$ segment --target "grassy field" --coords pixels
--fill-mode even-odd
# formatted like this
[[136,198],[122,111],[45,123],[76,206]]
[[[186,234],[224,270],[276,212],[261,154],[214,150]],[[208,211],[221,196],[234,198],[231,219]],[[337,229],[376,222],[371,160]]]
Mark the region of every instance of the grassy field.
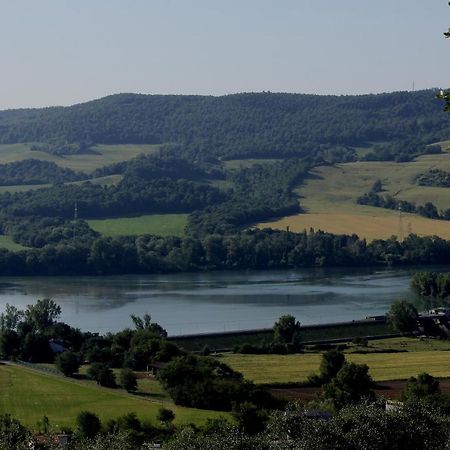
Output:
[[0,235],[0,248],[5,248],[12,251],[17,251],[26,249],[27,248],[23,246],[14,242],[11,237],[10,237],[6,235]]
[[188,214],[163,214],[161,215],[155,214],[136,217],[95,220],[89,220],[88,222],[91,228],[105,236],[109,236],[113,237],[117,236],[151,234],[165,236],[180,236],[184,235],[184,230],[187,223]]
[[203,423],[209,418],[226,417],[226,413],[178,407],[166,399],[150,400],[128,394],[120,390],[107,389],[71,381],[61,378],[45,375],[16,366],[0,366],[0,414],[9,413],[23,422],[26,426],[35,427],[37,422],[45,415],[50,419],[50,423],[54,426],[73,426],[77,414],[83,410],[88,410],[98,414],[102,421],[130,412],[135,412],[140,419],[156,423],[156,415],[159,408],[163,405],[173,410],[176,415],[175,423]]
[[54,162],[60,166],[89,173],[98,168],[111,164],[131,159],[142,153],[154,153],[159,150],[160,145],[136,145],[132,144],[126,145],[98,145],[93,148],[98,154],[73,155],[59,156],[50,154],[45,152],[33,151],[30,150],[30,144],[2,144],[0,147],[0,164],[30,159],[37,159]]
[[[105,186],[109,186],[114,185],[118,183],[122,180],[123,176],[121,175],[111,175],[107,176],[94,178],[88,180],[84,180],[73,182],[65,183],[70,184],[79,185],[88,181],[93,184]],[[4,186],[0,186],[0,194],[6,192],[14,193],[17,192],[23,192],[35,189],[46,188],[51,186],[51,184],[39,184],[37,185],[18,185]]]
[[[425,371],[436,377],[450,377],[450,341],[427,340],[423,341],[413,338],[396,338],[387,340],[373,341],[364,351],[376,351],[392,349],[407,351],[402,353],[370,353],[364,354],[352,353],[352,348],[346,352],[347,361],[369,365],[371,376],[377,381],[381,381],[405,379]],[[248,378],[258,383],[281,383],[305,381],[308,376],[318,372],[321,357],[321,353],[306,353],[295,355],[249,355],[227,354],[222,357],[223,361],[242,373]]]
[[108,176],[93,178],[92,179],[79,181],[68,183],[66,184],[72,184],[77,185],[82,184],[88,181],[93,184],[104,186],[109,186],[118,184],[122,179],[124,177],[121,175],[108,175]]
[[320,167],[313,170],[310,177],[297,191],[302,206],[308,214],[301,214],[266,223],[259,224],[260,227],[269,227],[285,229],[288,225],[293,232],[311,228],[337,233],[355,233],[370,240],[378,238],[387,238],[393,235],[401,236],[401,228],[404,236],[411,232],[420,235],[435,234],[450,240],[450,223],[446,221],[431,220],[412,214],[403,214],[401,227],[398,212],[390,210],[355,204],[357,197],[369,191],[374,182],[379,178],[383,182],[384,194],[389,194],[397,198],[423,204],[427,201],[431,201],[439,208],[450,208],[450,189],[418,186],[415,183],[415,177],[433,168],[450,171],[450,153],[423,156],[414,161],[405,163],[385,162],[359,162]]

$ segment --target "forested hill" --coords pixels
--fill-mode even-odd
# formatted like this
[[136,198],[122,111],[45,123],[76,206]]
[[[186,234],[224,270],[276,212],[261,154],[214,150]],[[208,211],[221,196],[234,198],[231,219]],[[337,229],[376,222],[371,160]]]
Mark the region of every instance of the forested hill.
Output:
[[426,144],[448,138],[450,134],[450,124],[432,90],[356,96],[324,96],[295,94],[259,93],[238,94],[219,97],[158,95],[118,94],[93,101],[68,107],[0,111],[0,143],[37,142],[81,142],[110,144],[129,143],[179,143],[200,155],[227,158],[257,156],[300,156],[316,151],[319,146],[357,146],[377,142],[412,142]]

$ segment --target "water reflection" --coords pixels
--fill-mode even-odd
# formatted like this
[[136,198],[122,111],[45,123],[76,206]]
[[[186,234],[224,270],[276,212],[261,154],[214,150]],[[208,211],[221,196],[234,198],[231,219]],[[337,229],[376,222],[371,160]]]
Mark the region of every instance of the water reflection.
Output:
[[353,269],[245,272],[227,272],[141,276],[57,278],[3,278],[0,283],[0,308],[9,303],[23,309],[38,298],[51,297],[63,308],[62,320],[86,330],[105,332],[131,326],[130,314],[143,314],[148,312],[172,334],[204,332],[272,326],[274,320],[282,314],[293,313],[303,324],[343,321],[384,313],[392,301],[398,298],[414,298],[408,286],[411,275],[417,268],[390,270],[369,269],[357,270]]

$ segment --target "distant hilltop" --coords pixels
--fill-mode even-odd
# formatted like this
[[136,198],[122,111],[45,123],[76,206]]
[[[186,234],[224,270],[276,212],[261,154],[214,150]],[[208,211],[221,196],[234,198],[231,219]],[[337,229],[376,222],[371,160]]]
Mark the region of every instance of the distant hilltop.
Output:
[[249,157],[286,157],[312,155],[319,146],[361,146],[374,143],[417,141],[427,144],[444,140],[450,136],[450,119],[442,110],[442,104],[436,99],[434,89],[414,92],[400,92],[371,95],[327,96],[263,92],[236,94],[218,97],[211,96],[118,94],[74,106],[0,111],[0,144],[62,142],[66,144],[180,144],[194,150],[198,156],[226,159]]

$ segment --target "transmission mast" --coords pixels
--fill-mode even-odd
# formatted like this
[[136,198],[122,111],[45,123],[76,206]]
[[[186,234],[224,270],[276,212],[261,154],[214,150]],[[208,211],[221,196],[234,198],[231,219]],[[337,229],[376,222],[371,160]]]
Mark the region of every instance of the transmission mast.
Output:
[[403,241],[404,237],[403,225],[403,221],[402,208],[400,204],[398,208],[399,215],[398,224],[399,240],[402,241]]

